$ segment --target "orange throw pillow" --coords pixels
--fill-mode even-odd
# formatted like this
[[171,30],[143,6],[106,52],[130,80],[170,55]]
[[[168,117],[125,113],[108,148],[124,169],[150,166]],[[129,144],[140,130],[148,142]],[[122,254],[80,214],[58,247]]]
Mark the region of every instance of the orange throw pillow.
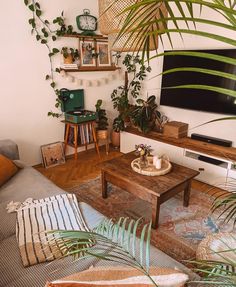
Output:
[[[62,279],[47,284],[45,287],[150,287],[154,284],[142,273],[136,269],[123,267],[119,267],[95,267],[88,270],[77,273]],[[150,270],[150,274],[159,287],[184,287],[186,282],[188,281],[188,275],[176,270],[168,268],[156,267],[152,267]]]
[[18,168],[11,160],[4,156],[0,154],[0,186],[1,186],[14,175],[17,173],[18,169]]

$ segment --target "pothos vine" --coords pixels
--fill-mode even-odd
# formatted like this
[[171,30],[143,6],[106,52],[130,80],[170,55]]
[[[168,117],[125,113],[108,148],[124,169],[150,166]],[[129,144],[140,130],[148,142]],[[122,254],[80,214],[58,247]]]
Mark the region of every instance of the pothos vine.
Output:
[[[52,22],[52,23],[48,20],[43,18],[43,13],[40,4],[34,0],[24,0],[24,3],[28,9],[33,13],[30,19],[29,17],[28,23],[32,26],[31,34],[35,36],[36,40],[38,41],[48,49],[48,53],[50,64],[50,71],[45,77],[46,81],[50,81],[50,85],[56,95],[56,100],[55,107],[59,108],[61,103],[59,97],[59,89],[56,87],[55,76],[56,73],[60,73],[60,68],[55,68],[54,70],[52,58],[61,51],[57,48],[51,46],[51,41],[56,42],[57,38],[66,34],[68,35],[77,34],[73,29],[73,26],[71,25],[66,26],[65,21],[63,10],[60,16],[56,17]],[[61,114],[52,111],[48,112],[48,116],[59,117]],[[53,24],[56,28],[55,30],[51,29]]]

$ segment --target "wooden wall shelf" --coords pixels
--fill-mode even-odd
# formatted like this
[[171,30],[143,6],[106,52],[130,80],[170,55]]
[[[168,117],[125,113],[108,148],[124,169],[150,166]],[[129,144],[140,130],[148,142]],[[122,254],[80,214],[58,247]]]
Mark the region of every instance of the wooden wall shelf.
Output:
[[70,34],[72,35],[68,34],[68,35],[66,34],[61,37],[73,38],[92,39],[107,40],[108,38],[108,37],[101,35],[96,35],[90,36],[78,34]]
[[146,134],[144,134],[137,129],[132,127],[128,127],[124,130],[129,133],[130,133],[147,138],[162,142],[168,144],[184,148],[203,153],[213,156],[225,159],[231,161],[236,161],[236,148],[232,147],[225,147],[200,141],[194,140],[188,137],[184,138],[177,139],[165,136],[163,134],[152,131]]
[[88,72],[105,71],[114,71],[120,69],[120,67],[108,66],[110,67],[80,67],[77,69],[64,69],[62,68],[60,69],[66,72]]

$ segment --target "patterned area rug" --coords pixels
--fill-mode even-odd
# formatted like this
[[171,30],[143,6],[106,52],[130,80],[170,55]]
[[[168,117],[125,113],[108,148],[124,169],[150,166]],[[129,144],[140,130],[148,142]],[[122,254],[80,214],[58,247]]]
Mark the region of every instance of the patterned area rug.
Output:
[[[190,204],[188,208],[183,207],[183,196],[182,192],[161,205],[159,227],[157,230],[152,230],[152,244],[172,257],[179,261],[195,258],[196,249],[201,240],[211,233],[216,233],[220,231],[231,231],[232,227],[223,225],[223,221],[217,220],[217,214],[211,215],[210,209],[212,198],[206,194],[198,191],[191,190]],[[108,199],[103,199],[101,193],[101,185],[100,178],[97,178],[67,191],[75,193],[79,201],[84,201],[106,216],[115,220],[121,217],[129,217],[133,219],[144,218],[143,222],[148,222],[151,218],[151,205],[148,203],[121,189],[110,184],[108,188]]]

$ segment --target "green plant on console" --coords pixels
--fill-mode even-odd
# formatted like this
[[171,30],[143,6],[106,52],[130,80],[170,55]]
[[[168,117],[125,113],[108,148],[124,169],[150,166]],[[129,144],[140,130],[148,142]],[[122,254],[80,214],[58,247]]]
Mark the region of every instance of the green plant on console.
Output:
[[108,119],[106,115],[106,110],[101,108],[102,104],[102,100],[100,99],[98,100],[97,101],[97,102],[95,106],[96,107],[97,119],[96,121],[97,125],[97,130],[107,130],[108,124]]
[[[126,73],[126,77],[125,84],[120,86],[112,91],[111,97],[113,104],[113,108],[119,111],[121,117],[124,121],[129,115],[130,111],[130,96],[135,99],[137,99],[139,95],[142,86],[142,82],[144,81],[147,76],[147,73],[151,71],[150,66],[145,66],[138,55],[133,55],[127,54],[122,62],[125,67]],[[129,77],[132,79],[129,81]]]
[[136,100],[138,104],[141,104],[135,106],[130,114],[131,120],[134,125],[135,126],[139,128],[143,133],[147,133],[148,132],[154,128],[156,124],[156,120],[159,114],[157,110],[158,105],[156,103],[156,98],[153,94],[145,101],[141,99]]

